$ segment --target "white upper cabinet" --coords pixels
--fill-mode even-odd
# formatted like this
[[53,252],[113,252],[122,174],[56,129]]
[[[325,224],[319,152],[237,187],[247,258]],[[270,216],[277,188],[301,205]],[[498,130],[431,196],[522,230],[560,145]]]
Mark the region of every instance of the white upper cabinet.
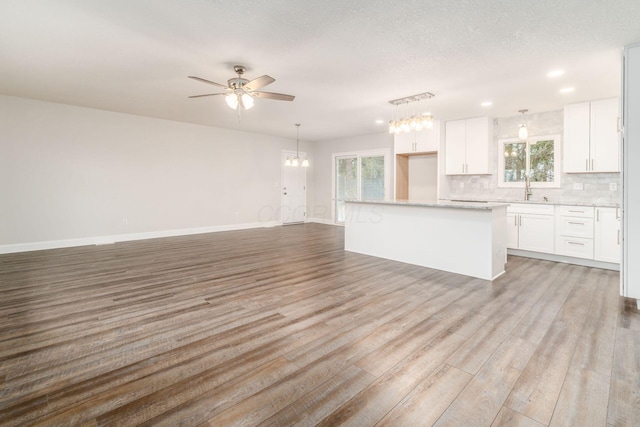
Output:
[[489,117],[480,117],[476,118],[445,122],[445,160],[446,167],[444,172],[448,175],[475,174],[489,174],[489,164],[488,160],[491,135],[491,125]]
[[606,172],[619,172],[619,148],[618,125],[618,112],[619,102],[618,98],[611,98],[602,100],[566,105],[564,109],[564,119],[563,164],[565,173]]
[[619,98],[608,99],[591,102],[591,121],[590,136],[591,146],[592,172],[620,172],[620,164],[619,159],[620,155],[618,126],[619,114]]
[[394,141],[395,153],[398,154],[424,153],[437,152],[439,147],[440,134],[438,121],[434,120],[433,125],[433,129],[424,129],[420,131],[402,132],[394,135]]

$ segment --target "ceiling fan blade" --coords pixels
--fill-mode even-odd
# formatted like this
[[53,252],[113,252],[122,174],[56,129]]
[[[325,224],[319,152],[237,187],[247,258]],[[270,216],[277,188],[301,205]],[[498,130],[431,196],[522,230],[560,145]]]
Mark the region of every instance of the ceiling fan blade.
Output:
[[243,88],[249,91],[254,91],[259,89],[269,84],[274,83],[275,79],[267,75],[263,75],[263,76],[257,78],[250,81],[243,86]]
[[226,95],[226,93],[213,93],[211,94],[206,94],[190,96],[187,98],[195,98],[211,96],[220,95]]
[[203,82],[209,84],[220,87],[225,88],[229,88],[225,85],[224,85],[214,82],[198,77],[194,76],[188,76],[188,78],[189,78]]
[[260,98],[270,99],[274,100],[293,101],[295,98],[295,96],[277,93],[267,92],[261,92],[255,91],[250,93],[252,94],[250,95]]

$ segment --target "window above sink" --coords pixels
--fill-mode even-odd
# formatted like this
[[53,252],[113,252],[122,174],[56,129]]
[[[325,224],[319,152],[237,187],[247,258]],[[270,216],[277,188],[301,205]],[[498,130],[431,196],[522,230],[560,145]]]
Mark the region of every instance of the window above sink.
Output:
[[529,177],[531,188],[560,188],[560,172],[558,167],[560,158],[560,135],[554,134],[552,135],[532,136],[524,140],[517,138],[498,139],[498,187],[507,188],[524,188],[526,184],[526,178]]

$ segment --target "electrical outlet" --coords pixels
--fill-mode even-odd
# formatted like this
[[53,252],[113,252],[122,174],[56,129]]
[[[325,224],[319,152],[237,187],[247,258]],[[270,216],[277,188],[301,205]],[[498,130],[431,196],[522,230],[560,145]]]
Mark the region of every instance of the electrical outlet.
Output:
[[573,183],[573,190],[583,190],[584,188],[583,183]]
[[615,183],[610,183],[609,186],[609,190],[612,191],[616,191],[618,190],[618,186],[617,183],[613,182]]
[[122,221],[122,225],[126,225],[124,226],[128,225],[128,218],[123,218]]
[[459,184],[459,188],[462,189],[464,189],[464,182],[460,182]]

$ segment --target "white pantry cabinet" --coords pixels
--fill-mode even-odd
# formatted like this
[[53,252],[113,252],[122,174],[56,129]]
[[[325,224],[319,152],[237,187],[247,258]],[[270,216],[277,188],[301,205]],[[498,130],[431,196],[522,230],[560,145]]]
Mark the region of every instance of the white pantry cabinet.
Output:
[[511,204],[507,209],[507,247],[513,249],[517,249],[545,253],[554,253],[555,211],[553,205],[519,204]]
[[564,109],[564,121],[563,164],[565,173],[610,172],[620,172],[620,166],[619,161],[620,153],[618,132],[619,98],[610,98],[601,100],[571,104],[566,105]]
[[608,207],[604,208],[600,207],[595,209],[594,238],[594,259],[600,261],[615,263],[619,263],[621,252],[620,217],[618,208]]
[[480,117],[476,118],[466,119],[445,122],[445,174],[452,175],[489,174],[489,152],[492,130],[491,120],[487,117]]
[[396,154],[429,153],[438,151],[440,138],[439,123],[436,119],[433,123],[433,129],[424,129],[420,131],[402,132],[394,135],[394,148]]

